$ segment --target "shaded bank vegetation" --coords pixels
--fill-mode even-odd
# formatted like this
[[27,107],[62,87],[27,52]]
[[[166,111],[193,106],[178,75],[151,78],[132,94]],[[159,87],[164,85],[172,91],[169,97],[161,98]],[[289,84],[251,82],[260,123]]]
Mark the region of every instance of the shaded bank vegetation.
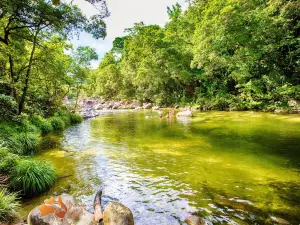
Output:
[[192,0],[184,12],[179,4],[168,9],[170,21],[163,27],[138,23],[132,28],[127,29],[127,36],[115,38],[112,50],[107,53],[96,71],[88,78],[88,94],[95,96],[100,96],[112,99],[135,99],[154,102],[158,104],[167,105],[175,103],[192,103],[200,105],[204,109],[231,109],[235,110],[262,109],[272,110],[280,108],[287,108],[289,99],[300,100],[299,51],[299,20],[300,10],[299,1],[265,0],[246,0],[222,1]]
[[91,17],[84,15],[80,8],[71,2],[46,0],[0,0],[0,7],[0,189],[0,221],[12,219],[13,213],[19,206],[15,200],[40,194],[50,189],[57,178],[57,173],[53,166],[45,162],[32,159],[32,156],[44,148],[43,140],[46,135],[52,132],[59,132],[71,125],[82,121],[81,116],[71,112],[75,109],[63,106],[62,99],[71,96],[79,98],[82,85],[90,69],[90,61],[98,57],[94,49],[82,45],[74,50],[69,40],[83,31],[89,33],[96,39],[104,38],[106,34],[106,26],[103,20],[108,14],[105,1],[101,0],[92,1],[86,0],[91,4],[97,4],[97,14]]

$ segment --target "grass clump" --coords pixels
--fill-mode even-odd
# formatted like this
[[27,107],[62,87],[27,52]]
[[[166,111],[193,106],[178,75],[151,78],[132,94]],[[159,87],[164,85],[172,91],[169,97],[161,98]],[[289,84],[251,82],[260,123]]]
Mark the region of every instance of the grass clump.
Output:
[[77,124],[82,122],[83,120],[82,116],[78,115],[80,114],[74,113],[70,113],[70,118],[71,124]]
[[46,162],[29,159],[21,159],[17,164],[14,170],[11,175],[10,185],[13,190],[18,191],[23,195],[28,196],[34,196],[49,190],[51,186],[56,182],[57,176],[56,172],[53,166],[52,166]]
[[30,119],[31,123],[35,125],[42,133],[43,134],[47,134],[52,132],[53,131],[53,127],[52,126],[51,121],[50,121],[46,119],[45,119],[39,115],[33,115]]
[[16,212],[20,207],[20,205],[18,201],[17,200],[17,194],[15,193],[10,193],[6,190],[8,189],[0,189],[0,221],[9,221],[14,218],[13,213]]
[[9,152],[7,148],[3,147],[0,147],[0,173],[7,174],[9,174],[14,168],[17,162],[18,158],[18,156]]
[[65,129],[66,125],[64,121],[59,117],[55,116],[57,117],[52,117],[51,120],[51,124],[53,128],[54,131],[61,131]]
[[38,147],[40,142],[40,137],[37,133],[33,133],[23,132],[22,133],[18,133],[14,135],[9,139],[8,144],[8,145],[13,152],[14,153],[21,155],[31,155],[37,152]]
[[41,127],[39,127],[42,133],[43,134],[47,134],[52,132],[53,130],[53,128],[51,122],[47,120],[46,120],[39,126]]

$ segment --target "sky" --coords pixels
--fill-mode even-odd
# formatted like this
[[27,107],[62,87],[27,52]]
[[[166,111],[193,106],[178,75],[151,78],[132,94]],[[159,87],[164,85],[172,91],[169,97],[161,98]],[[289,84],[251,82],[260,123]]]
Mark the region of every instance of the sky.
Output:
[[[107,36],[104,40],[102,39],[96,40],[92,38],[90,34],[82,33],[79,38],[72,39],[72,42],[75,48],[79,46],[89,46],[95,48],[99,56],[99,61],[95,61],[92,64],[94,68],[97,67],[99,62],[106,52],[108,52],[112,47],[112,43],[115,38],[120,36],[124,36],[124,32],[125,28],[129,28],[134,26],[134,22],[135,23],[143,21],[146,25],[153,24],[157,24],[163,27],[168,20],[167,7],[176,4],[177,2],[182,5],[185,5],[185,0],[107,0],[108,8],[110,12],[110,17],[105,19],[107,27]],[[74,0],[72,4],[77,4],[87,16],[91,16],[97,12],[93,6],[86,2],[82,0]]]

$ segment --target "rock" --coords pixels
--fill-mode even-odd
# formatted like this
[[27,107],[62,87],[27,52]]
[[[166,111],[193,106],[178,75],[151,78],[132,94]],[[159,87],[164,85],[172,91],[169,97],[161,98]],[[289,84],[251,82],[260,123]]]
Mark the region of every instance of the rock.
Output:
[[102,104],[96,104],[94,107],[95,110],[102,110],[103,108]]
[[270,217],[272,221],[282,225],[290,225],[290,223],[284,219],[277,217],[272,216]]
[[56,198],[52,197],[49,199],[45,200],[43,204],[37,207],[30,212],[28,216],[28,221],[27,219],[29,225],[70,225],[88,225],[95,224],[94,215],[90,213],[83,208],[75,205],[75,202],[73,197],[69,195],[64,194]]
[[144,108],[142,107],[138,106],[140,107],[135,107],[135,110],[140,110]]
[[192,117],[193,115],[191,110],[187,110],[177,113],[177,115],[175,116],[180,117]]
[[289,112],[286,110],[281,109],[277,109],[273,112],[276,114],[286,114]]
[[188,225],[204,225],[206,224],[204,220],[202,218],[195,216],[190,216],[186,218],[185,221]]
[[159,110],[161,108],[158,106],[154,106],[153,105],[152,110]]
[[103,221],[104,225],[134,225],[134,220],[133,215],[130,209],[120,203],[114,202],[110,202],[105,208],[103,214]]
[[146,103],[148,104],[144,104],[143,109],[151,109],[152,107],[152,103]]
[[120,107],[118,106],[120,105],[116,104],[111,108],[114,109],[118,109]]
[[300,105],[295,99],[290,99],[288,102],[288,106],[295,109],[296,107],[297,109]]

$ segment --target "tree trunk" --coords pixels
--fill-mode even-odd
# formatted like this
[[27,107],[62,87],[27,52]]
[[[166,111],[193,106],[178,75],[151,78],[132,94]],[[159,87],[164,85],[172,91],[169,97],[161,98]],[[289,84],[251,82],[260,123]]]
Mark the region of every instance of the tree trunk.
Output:
[[76,100],[74,110],[76,111],[78,103],[79,95],[80,95],[81,87],[82,85],[80,84],[82,83],[78,84],[77,89],[76,87],[77,91]]
[[36,47],[37,37],[40,31],[40,28],[38,27],[34,36],[33,45],[29,61],[28,67],[26,73],[25,81],[21,97],[19,103],[19,115],[23,112],[28,88],[29,84],[29,80],[32,66],[33,59]]

